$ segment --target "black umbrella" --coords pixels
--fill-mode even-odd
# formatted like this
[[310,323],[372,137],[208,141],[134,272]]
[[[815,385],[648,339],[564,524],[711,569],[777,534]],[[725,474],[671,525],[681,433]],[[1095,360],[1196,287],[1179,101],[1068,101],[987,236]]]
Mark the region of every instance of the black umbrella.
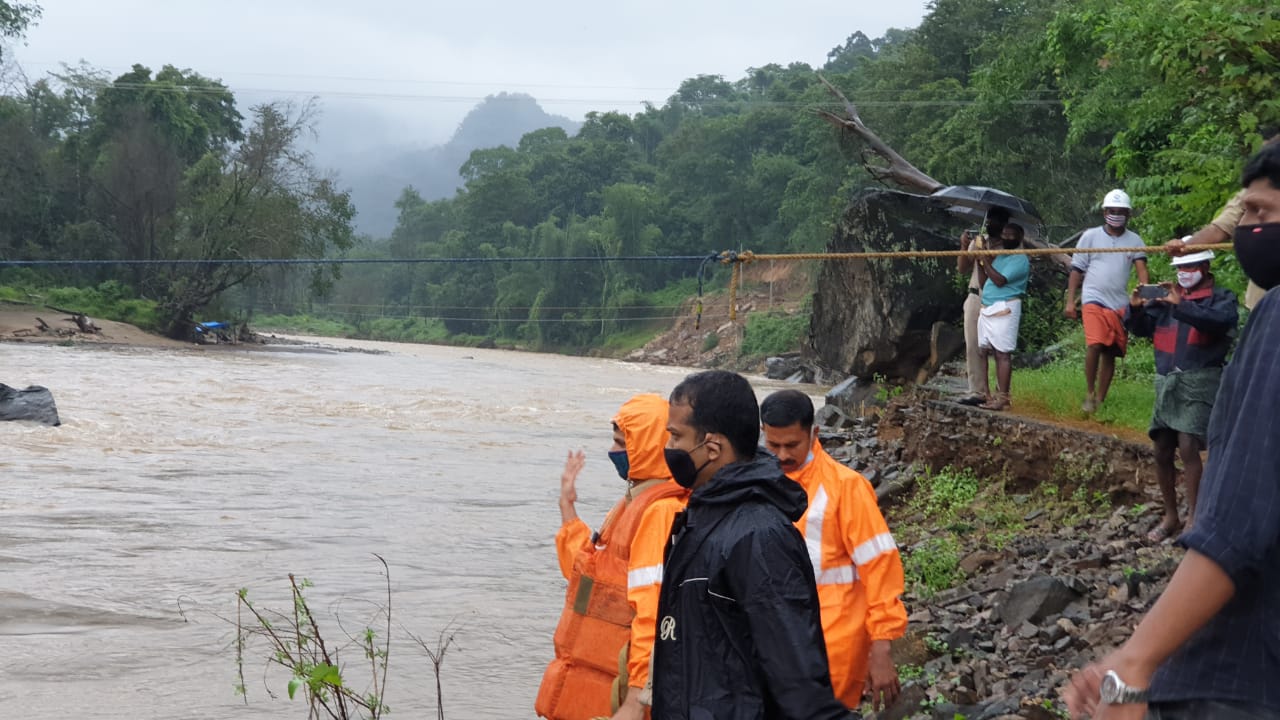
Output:
[[1004,208],[1009,212],[1012,220],[1021,224],[1038,225],[1042,222],[1038,211],[1033,204],[1014,195],[993,188],[978,186],[948,186],[932,193],[932,197],[941,199],[952,205],[980,211],[972,215],[985,215],[986,211],[994,207]]

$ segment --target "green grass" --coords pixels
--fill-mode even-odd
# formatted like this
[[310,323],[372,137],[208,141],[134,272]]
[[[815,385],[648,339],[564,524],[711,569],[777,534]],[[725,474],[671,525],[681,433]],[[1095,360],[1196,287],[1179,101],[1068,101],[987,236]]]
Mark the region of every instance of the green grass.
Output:
[[348,324],[324,318],[313,317],[308,315],[275,315],[258,315],[251,321],[251,325],[257,332],[273,332],[331,337],[351,337],[357,334],[356,328]]
[[82,313],[92,318],[105,319],[132,324],[145,330],[156,331],[160,323],[157,305],[154,301],[136,298],[131,287],[115,281],[106,281],[94,287],[39,287],[24,285],[12,285],[0,286],[0,301],[14,301],[52,306],[71,311]]
[[605,355],[624,355],[643,346],[655,338],[665,328],[641,327],[634,327],[629,329],[617,331],[605,337],[599,348]]
[[740,348],[740,356],[745,357],[755,357],[773,355],[799,350],[801,342],[809,328],[810,317],[808,313],[754,312],[748,314],[743,341]]
[[1085,344],[1082,331],[1078,330],[1065,338],[1068,350],[1059,360],[1042,368],[1015,370],[1011,382],[1011,391],[1015,408],[1041,412],[1056,417],[1081,420],[1089,418],[1102,424],[1145,432],[1149,426],[1154,400],[1154,353],[1149,339],[1131,338],[1126,358],[1117,361],[1115,375],[1105,402],[1092,417],[1082,412],[1081,404],[1086,394],[1084,367]]

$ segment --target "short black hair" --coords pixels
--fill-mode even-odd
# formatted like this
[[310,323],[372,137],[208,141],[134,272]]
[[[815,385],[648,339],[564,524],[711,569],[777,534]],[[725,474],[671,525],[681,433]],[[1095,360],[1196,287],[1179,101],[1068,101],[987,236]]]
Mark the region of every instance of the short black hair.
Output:
[[712,370],[695,373],[687,377],[673,389],[669,399],[673,403],[687,403],[691,408],[691,426],[701,434],[718,433],[727,437],[739,459],[748,460],[754,458],[760,435],[759,411],[755,394],[749,382],[742,375],[722,370]]
[[1004,229],[1009,229],[1014,230],[1018,240],[1021,241],[1025,236],[1025,232],[1024,228],[1020,225],[1015,223],[1008,223]]
[[1010,213],[1008,209],[998,206],[989,208],[986,215],[989,222],[1001,225],[1008,223],[1010,219]]
[[789,427],[798,423],[806,430],[813,426],[815,413],[812,400],[802,392],[791,388],[773,393],[764,400],[760,407],[761,420],[764,425],[777,428]]
[[1258,179],[1264,178],[1268,180],[1273,188],[1280,189],[1280,144],[1272,144],[1265,146],[1248,161],[1242,173],[1241,184],[1246,188]]

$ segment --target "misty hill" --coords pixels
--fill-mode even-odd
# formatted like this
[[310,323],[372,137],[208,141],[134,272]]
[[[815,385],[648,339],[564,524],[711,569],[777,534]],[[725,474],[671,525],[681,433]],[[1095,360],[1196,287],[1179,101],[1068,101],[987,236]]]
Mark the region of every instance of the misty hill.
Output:
[[333,162],[343,185],[351,188],[352,200],[358,211],[356,226],[358,231],[377,237],[388,237],[395,226],[397,217],[394,203],[407,186],[412,185],[425,199],[432,200],[453,196],[462,183],[457,171],[473,150],[504,145],[515,147],[521,137],[531,131],[552,126],[562,128],[572,136],[582,124],[565,117],[546,113],[532,96],[518,93],[501,93],[486,98],[468,113],[447,143],[424,149],[417,149],[401,144],[380,146]]

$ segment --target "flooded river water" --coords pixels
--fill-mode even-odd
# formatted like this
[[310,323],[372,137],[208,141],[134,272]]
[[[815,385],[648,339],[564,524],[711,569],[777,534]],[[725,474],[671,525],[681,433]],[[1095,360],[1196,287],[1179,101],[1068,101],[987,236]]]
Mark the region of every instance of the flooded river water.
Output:
[[[53,390],[64,425],[59,428],[0,422],[0,718],[305,718],[304,704],[287,699],[285,675],[267,669],[265,644],[248,648],[244,670],[249,703],[235,694],[235,591],[243,586],[262,607],[288,609],[288,573],[311,579],[314,613],[332,643],[362,629],[386,600],[380,554],[390,566],[394,628],[387,697],[394,718],[434,717],[436,696],[431,663],[406,632],[431,642],[452,622],[457,637],[442,666],[446,716],[451,719],[528,718],[564,596],[554,557],[559,471],[568,448],[586,448],[589,460],[579,490],[582,517],[596,524],[622,489],[606,456],[611,415],[627,397],[642,390],[666,395],[687,371],[612,361],[497,351],[336,341],[391,351],[384,354],[219,348],[179,350],[0,344],[0,383],[45,385]],[[346,663],[359,669],[361,654],[349,648]]]

